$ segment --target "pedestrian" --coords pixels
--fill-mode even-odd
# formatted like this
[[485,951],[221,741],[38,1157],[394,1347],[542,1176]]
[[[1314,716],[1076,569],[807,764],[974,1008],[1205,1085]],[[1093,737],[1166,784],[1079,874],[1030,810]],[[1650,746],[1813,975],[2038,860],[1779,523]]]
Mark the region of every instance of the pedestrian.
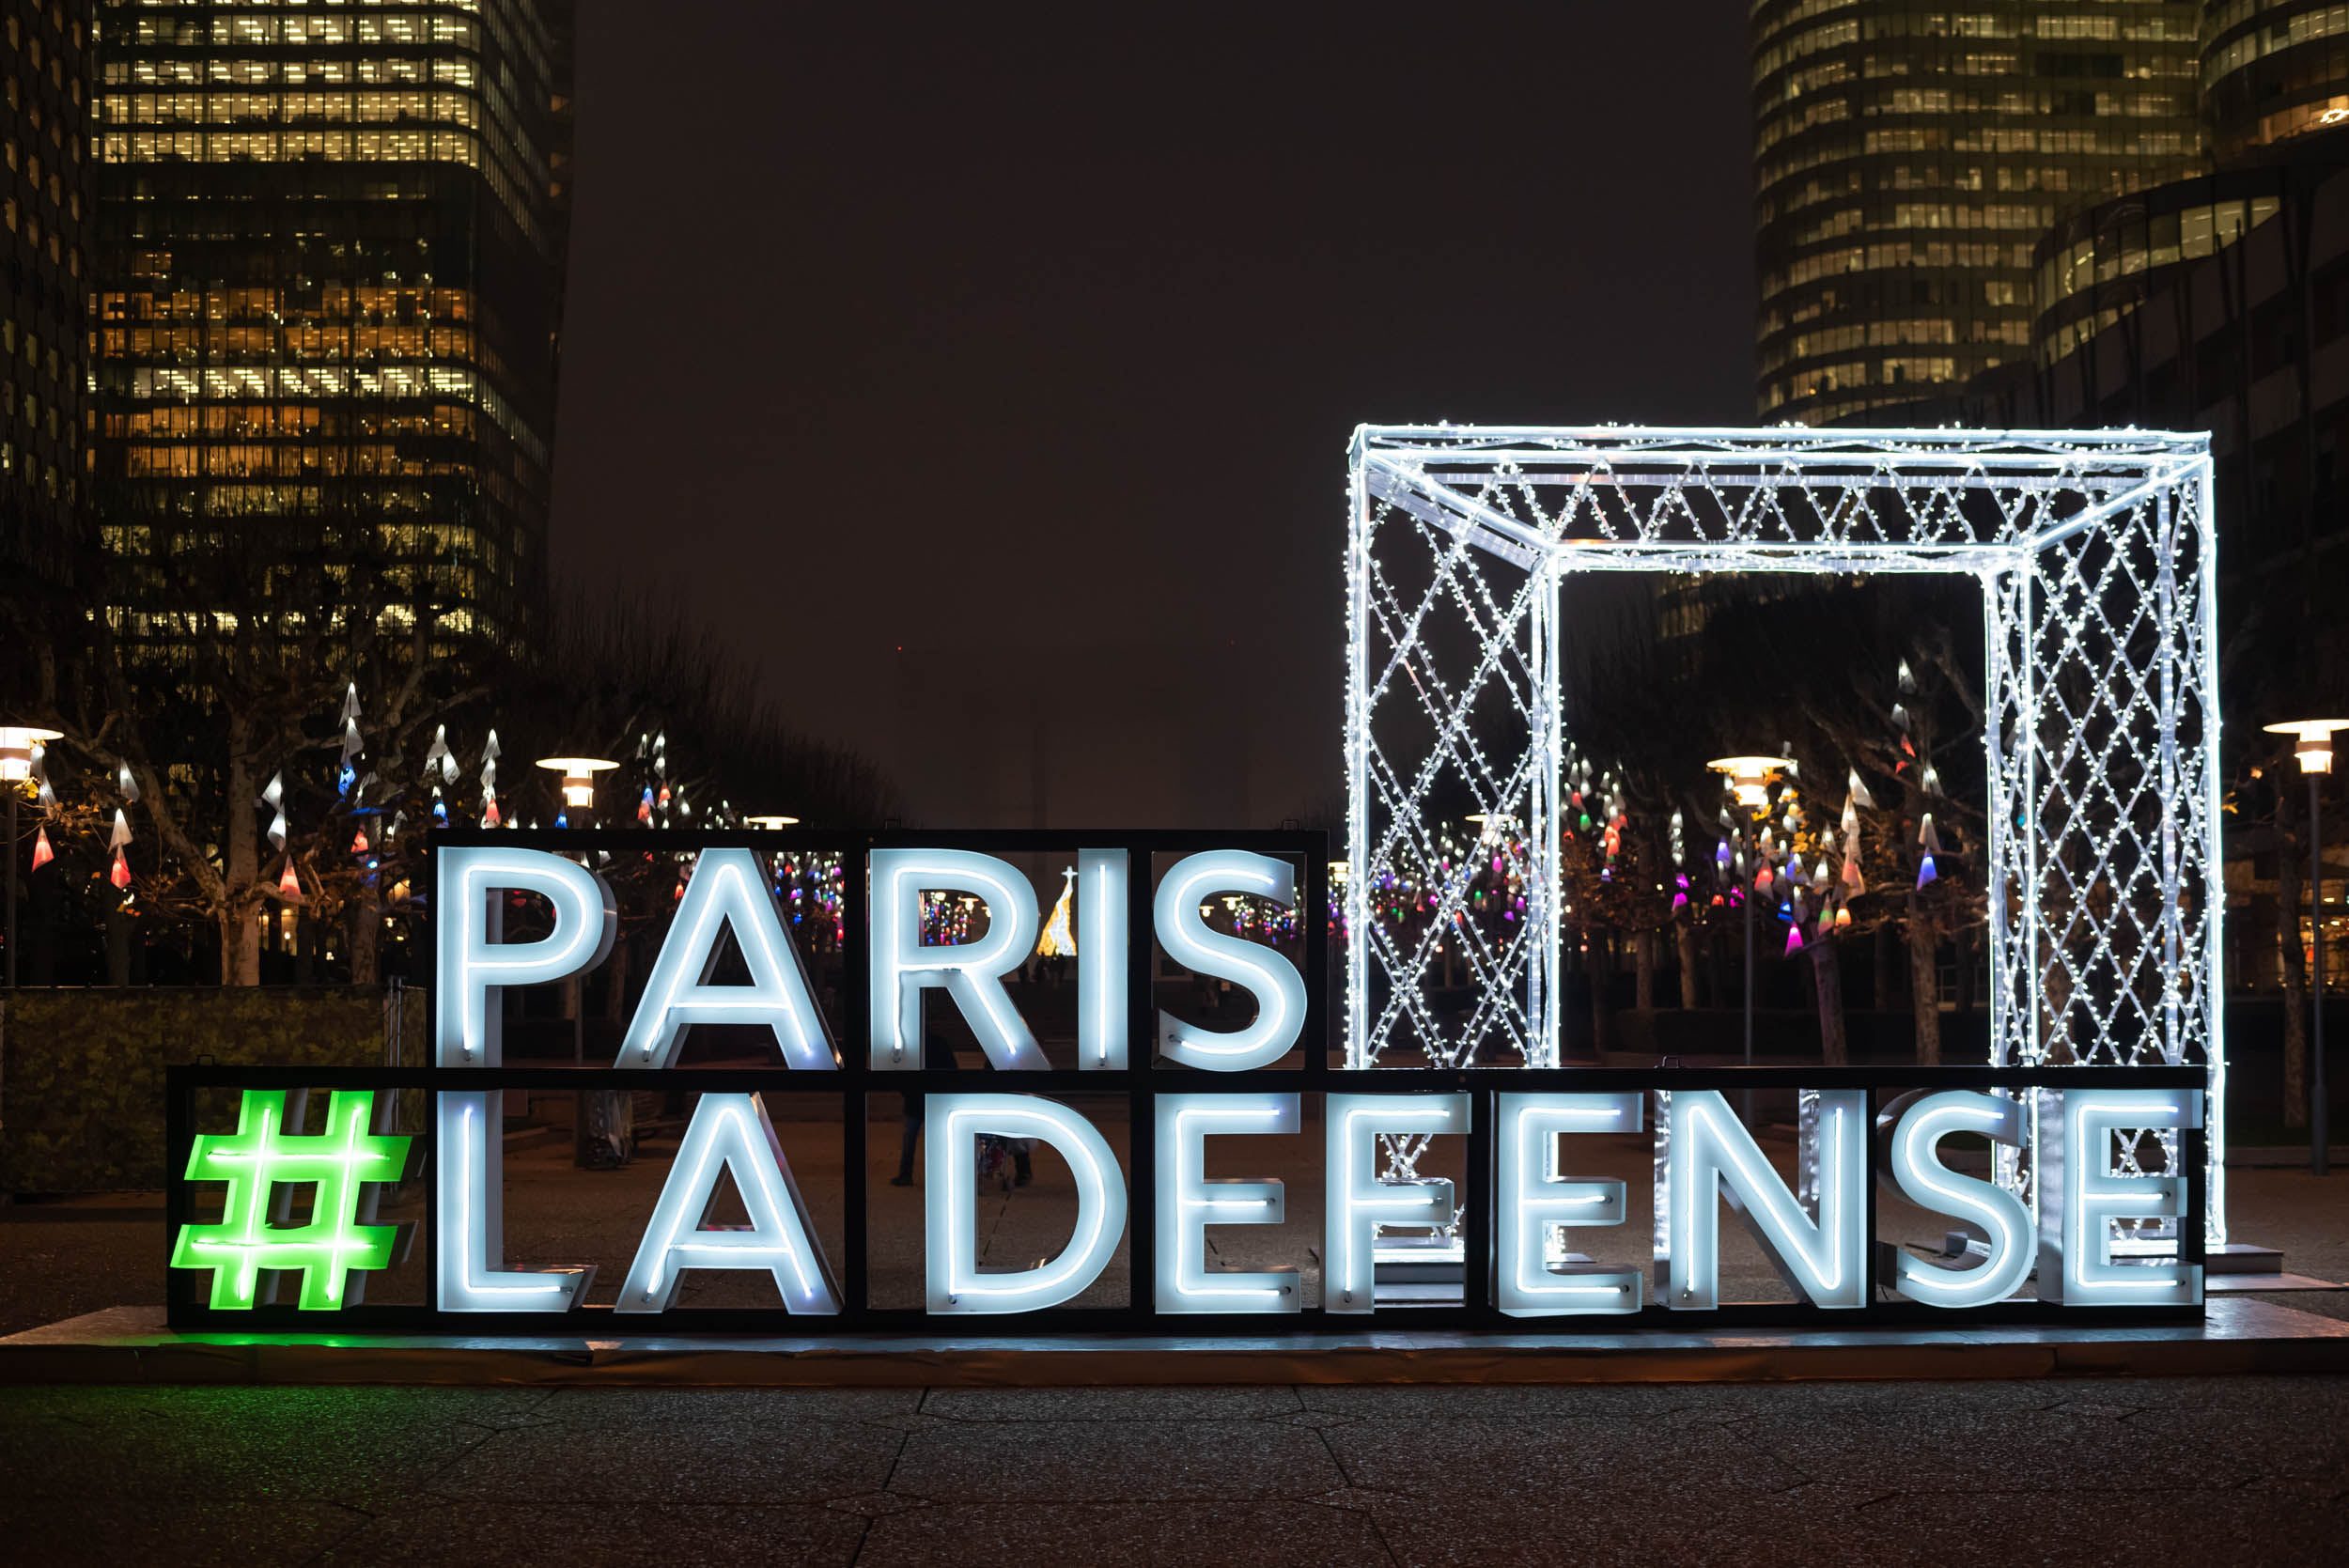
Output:
[[[919,1089],[901,1091],[903,1118],[899,1169],[890,1181],[892,1186],[906,1187],[913,1185],[913,1173],[918,1143],[926,1114],[925,1093]],[[923,1068],[930,1070],[957,1070],[959,1065],[951,1048],[939,1043],[925,1031],[921,1048]]]

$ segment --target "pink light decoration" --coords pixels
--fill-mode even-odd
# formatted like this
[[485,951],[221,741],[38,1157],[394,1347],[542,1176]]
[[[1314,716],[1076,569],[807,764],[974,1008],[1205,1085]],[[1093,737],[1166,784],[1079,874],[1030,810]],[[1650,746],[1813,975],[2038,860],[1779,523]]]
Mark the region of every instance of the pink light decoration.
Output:
[[117,846],[115,852],[108,880],[118,890],[128,889],[132,876],[128,866],[125,851]]
[[31,869],[37,871],[54,860],[54,851],[46,836],[45,826],[37,830],[37,837],[31,859]]

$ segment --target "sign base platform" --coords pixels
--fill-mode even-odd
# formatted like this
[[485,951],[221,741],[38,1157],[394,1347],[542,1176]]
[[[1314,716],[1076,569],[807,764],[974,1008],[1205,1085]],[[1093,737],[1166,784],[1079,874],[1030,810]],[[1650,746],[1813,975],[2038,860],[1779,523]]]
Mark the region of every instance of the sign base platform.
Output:
[[956,1332],[887,1337],[750,1336],[509,1337],[188,1333],[168,1330],[162,1307],[113,1308],[0,1339],[0,1383],[555,1385],[632,1387],[1119,1386],[1189,1384],[1589,1383],[2060,1377],[2349,1372],[2349,1322],[2243,1297],[2213,1297],[2200,1325],[1975,1327],[1947,1329],[1763,1330],[1550,1335],[1372,1328],[1355,1333],[1195,1339],[1165,1334],[1070,1338]]

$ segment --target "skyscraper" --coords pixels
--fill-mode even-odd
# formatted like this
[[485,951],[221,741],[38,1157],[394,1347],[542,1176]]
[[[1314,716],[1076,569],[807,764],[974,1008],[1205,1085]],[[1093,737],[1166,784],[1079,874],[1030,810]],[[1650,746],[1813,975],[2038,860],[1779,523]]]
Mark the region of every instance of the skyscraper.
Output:
[[1816,424],[1859,421],[1872,410],[1921,401],[2030,351],[2033,244],[2057,218],[2103,195],[2189,173],[2200,158],[2196,84],[2199,5],[2163,0],[1978,0],[1958,13],[1934,0],[1753,0],[1750,10],[1757,202],[1757,404],[1762,418]]
[[7,168],[0,178],[0,568],[29,592],[36,583],[60,588],[73,577],[79,505],[84,496],[85,320],[93,165],[87,143],[89,4],[9,0],[0,8],[0,152]]
[[99,418],[94,494],[102,539],[117,564],[110,615],[128,657],[172,663],[211,572],[266,588],[268,563],[306,558],[345,586],[329,616],[358,607],[398,643],[422,620],[432,654],[460,658],[516,649],[542,615],[558,347],[568,233],[570,0],[409,0],[400,4],[179,4],[100,0],[98,285],[93,352]]

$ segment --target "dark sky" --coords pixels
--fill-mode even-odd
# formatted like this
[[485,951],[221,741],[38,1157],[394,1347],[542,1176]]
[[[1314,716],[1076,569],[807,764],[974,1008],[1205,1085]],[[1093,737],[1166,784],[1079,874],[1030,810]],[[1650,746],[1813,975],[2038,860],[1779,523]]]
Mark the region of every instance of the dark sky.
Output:
[[[794,723],[886,758],[894,649],[960,649],[1017,688],[1048,678],[1043,661],[989,645],[1208,644],[1252,646],[1263,685],[1231,696],[1280,737],[1252,799],[1276,817],[1336,784],[1344,628],[1341,591],[1346,440],[1357,422],[1742,422],[1751,414],[1751,263],[1743,6],[1732,0],[1454,6],[1092,7],[1050,20],[1024,9],[691,3],[649,16],[636,0],[583,0],[578,52],[577,179],[557,463],[554,554],[564,582],[687,587],[717,630],[763,668]],[[1066,803],[1077,821],[1117,821],[1112,800]]]

